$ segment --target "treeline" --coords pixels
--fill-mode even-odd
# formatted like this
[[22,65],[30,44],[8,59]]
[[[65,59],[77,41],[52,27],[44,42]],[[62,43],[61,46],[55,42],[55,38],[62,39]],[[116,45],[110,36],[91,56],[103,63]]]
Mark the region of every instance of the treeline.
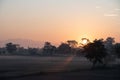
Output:
[[[92,42],[90,42],[85,45],[80,45],[77,41],[73,40],[69,40],[63,43],[61,43],[57,48],[54,44],[53,46],[50,42],[45,42],[43,48],[32,48],[30,47],[26,48],[22,47],[18,44],[16,44],[9,42],[11,43],[6,43],[5,47],[0,48],[0,55],[18,55],[31,56],[29,55],[36,56],[66,56],[70,55],[81,56],[85,56],[86,54],[87,53],[94,47],[98,46],[101,47],[100,45],[90,45],[94,43],[96,44],[95,41],[100,41],[103,45],[103,46],[105,49],[104,51],[108,52],[106,53],[112,55],[117,55],[115,56],[120,57],[120,43],[116,43],[114,39],[115,38],[109,37],[105,40],[103,39],[99,39],[97,40],[97,39]],[[85,47],[88,46],[92,46],[92,48],[91,47],[88,47],[88,49]],[[102,49],[100,51],[99,49],[97,53],[102,51]],[[97,52],[93,52],[91,53],[95,53]]]
[[53,46],[50,42],[45,42],[43,48],[34,48],[30,47],[26,48],[22,47],[18,44],[10,43],[12,42],[5,44],[5,47],[0,48],[0,55],[27,55],[25,56],[29,55],[30,57],[30,55],[35,56],[61,56],[70,55],[76,53],[74,52],[78,50],[76,49],[81,49],[77,47],[78,43],[74,40],[70,40],[64,43],[61,43],[57,48],[54,44]]

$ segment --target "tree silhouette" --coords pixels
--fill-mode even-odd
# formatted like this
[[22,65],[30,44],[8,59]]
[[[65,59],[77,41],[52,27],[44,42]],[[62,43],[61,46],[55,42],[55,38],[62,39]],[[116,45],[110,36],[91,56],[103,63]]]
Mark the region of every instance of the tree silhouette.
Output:
[[100,63],[104,64],[103,63],[103,59],[106,57],[107,53],[103,43],[104,43],[103,40],[104,39],[98,39],[100,40],[95,40],[91,43],[88,44],[83,47],[84,49],[85,54],[86,53],[85,57],[90,60],[93,64],[93,68],[95,66],[97,62]]
[[105,40],[104,44],[106,49],[107,49],[107,53],[110,55],[113,55],[115,51],[114,50],[114,45],[115,41],[114,38],[110,37],[109,37]]
[[68,44],[71,48],[71,53],[75,55],[76,55],[77,50],[78,42],[74,40],[68,40],[67,42]]
[[68,40],[67,42],[71,48],[77,48],[78,42],[74,40]]
[[36,55],[38,51],[38,49],[36,48],[28,48],[28,51],[30,55]]
[[17,49],[17,45],[12,43],[7,43],[6,46],[7,51],[10,53],[12,53],[16,51]]
[[51,55],[56,52],[56,47],[54,46],[49,42],[45,42],[43,49],[43,53],[47,55]]
[[120,43],[116,43],[114,46],[115,51],[119,58],[120,56]]
[[71,52],[71,46],[70,48],[69,44],[65,43],[61,43],[58,48],[58,53],[63,54],[70,54]]

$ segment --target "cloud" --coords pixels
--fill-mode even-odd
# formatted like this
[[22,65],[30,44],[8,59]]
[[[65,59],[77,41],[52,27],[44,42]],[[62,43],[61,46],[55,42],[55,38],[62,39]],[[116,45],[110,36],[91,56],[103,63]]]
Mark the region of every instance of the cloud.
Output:
[[115,17],[120,16],[117,14],[104,14],[104,16]]

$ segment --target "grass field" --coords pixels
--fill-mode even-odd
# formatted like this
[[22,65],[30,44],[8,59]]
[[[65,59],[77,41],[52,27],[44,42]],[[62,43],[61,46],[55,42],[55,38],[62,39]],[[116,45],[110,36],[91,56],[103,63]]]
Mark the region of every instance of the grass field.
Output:
[[80,80],[107,80],[105,79],[114,80],[120,80],[119,74],[120,72],[120,68],[115,65],[112,67],[102,68],[91,70],[91,67],[92,65],[86,58],[82,57],[76,57],[72,56],[64,57],[41,57],[23,56],[0,56],[0,80],[48,80],[46,79],[51,80],[74,80],[72,79],[77,80],[78,78],[78,80],[82,79]]

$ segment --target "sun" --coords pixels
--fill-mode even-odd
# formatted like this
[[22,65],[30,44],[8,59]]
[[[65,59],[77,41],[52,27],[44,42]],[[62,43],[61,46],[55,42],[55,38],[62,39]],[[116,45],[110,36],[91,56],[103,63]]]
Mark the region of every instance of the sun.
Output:
[[87,40],[83,40],[82,42],[83,44],[87,44]]
[[85,38],[82,38],[82,44],[85,45],[89,43],[89,39]]

